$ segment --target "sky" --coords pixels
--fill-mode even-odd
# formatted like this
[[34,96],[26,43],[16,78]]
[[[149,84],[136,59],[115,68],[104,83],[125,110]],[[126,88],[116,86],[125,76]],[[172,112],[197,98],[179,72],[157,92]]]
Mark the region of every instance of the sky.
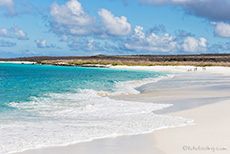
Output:
[[55,0],[0,0],[0,58],[6,58],[36,56],[62,56],[85,55],[132,55],[149,54],[153,55],[180,54],[198,54],[221,53],[230,53],[230,0]]

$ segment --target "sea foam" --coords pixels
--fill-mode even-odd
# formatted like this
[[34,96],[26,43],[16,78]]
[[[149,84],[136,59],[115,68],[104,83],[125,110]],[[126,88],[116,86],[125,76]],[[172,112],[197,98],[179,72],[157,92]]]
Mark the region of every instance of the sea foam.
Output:
[[[50,146],[56,146],[65,145],[98,139],[108,137],[113,137],[125,135],[133,135],[137,134],[148,133],[158,129],[172,127],[187,125],[193,121],[191,120],[179,117],[175,117],[164,115],[160,115],[154,114],[154,111],[162,109],[172,105],[166,104],[156,104],[149,102],[132,102],[128,101],[114,100],[104,96],[100,96],[98,91],[88,89],[82,90],[79,89],[76,93],[51,93],[47,94],[42,97],[32,97],[31,101],[18,103],[14,102],[10,103],[9,106],[16,109],[14,115],[15,119],[11,119],[8,121],[0,122],[0,153],[9,153],[11,152]],[[142,81],[138,81],[118,82],[116,88],[114,89],[114,93],[137,93],[135,88],[141,85],[151,82],[155,82],[163,78],[156,79],[146,79]]]

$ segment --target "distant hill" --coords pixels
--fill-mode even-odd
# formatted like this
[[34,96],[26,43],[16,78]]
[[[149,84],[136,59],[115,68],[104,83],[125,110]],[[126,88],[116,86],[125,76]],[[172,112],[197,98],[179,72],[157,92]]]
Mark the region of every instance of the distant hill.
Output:
[[40,57],[26,57],[16,58],[0,59],[0,61],[32,61],[45,64],[57,64],[64,63],[73,65],[74,64],[87,64],[87,62],[90,64],[114,64],[116,63],[117,65],[121,64],[126,65],[130,64],[131,65],[158,65],[165,64],[179,65],[200,64],[204,64],[230,66],[230,54],[202,54],[198,55],[112,55],[114,56],[107,55],[85,56],[77,56],[55,57],[44,56]]

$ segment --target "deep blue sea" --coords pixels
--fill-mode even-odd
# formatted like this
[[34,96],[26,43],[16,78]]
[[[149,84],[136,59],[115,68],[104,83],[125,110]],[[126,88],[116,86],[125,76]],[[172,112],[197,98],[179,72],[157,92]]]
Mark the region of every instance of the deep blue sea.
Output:
[[107,96],[124,94],[127,95],[140,93],[136,88],[148,83],[152,83],[168,77],[166,73],[162,73],[147,71],[123,70],[116,69],[100,68],[66,67],[56,66],[18,64],[0,63],[0,153],[6,153],[54,145],[65,145],[107,137],[126,135],[131,135],[149,132],[159,128],[175,126],[183,124],[187,122],[185,119],[159,115],[154,114],[153,111],[161,109],[170,105],[155,104],[151,103],[120,101],[111,99]]

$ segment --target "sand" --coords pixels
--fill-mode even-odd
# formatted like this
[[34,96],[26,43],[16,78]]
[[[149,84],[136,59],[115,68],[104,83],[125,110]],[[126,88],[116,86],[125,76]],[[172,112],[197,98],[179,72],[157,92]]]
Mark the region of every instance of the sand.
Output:
[[36,64],[36,62],[24,61],[0,61],[0,63],[6,63],[19,64]]
[[212,153],[229,154],[230,152],[230,122],[229,124],[230,116],[230,111],[229,113],[230,105],[230,100],[226,100],[228,101],[223,101],[219,102],[209,105],[200,107],[195,109],[172,113],[169,115],[175,116],[179,116],[194,119],[195,125],[178,128],[164,129],[165,130],[156,131],[153,135],[156,141],[156,146],[160,149],[166,154],[182,154],[186,153],[193,154],[208,154]]
[[[230,111],[230,68],[226,67],[208,67],[205,72],[201,67],[195,72],[187,72],[188,69],[195,68],[191,66],[166,66],[142,67],[138,66],[134,67],[122,66],[116,66],[117,69],[133,69],[157,71],[169,72],[177,74],[174,78],[158,82],[151,85],[139,87],[143,93],[136,95],[128,95],[112,97],[115,99],[121,99],[131,101],[144,101],[148,102],[173,104],[173,107],[168,108],[154,112],[158,114],[165,114],[173,116],[178,116],[195,120],[194,124],[189,126],[173,128],[169,128],[155,131],[152,133],[143,135],[125,136],[115,138],[101,139],[83,143],[60,147],[51,147],[25,151],[21,154],[47,154],[51,153],[60,154],[118,154],[187,154],[207,154],[213,153],[222,154],[230,154]],[[184,80],[184,84],[180,85],[182,79]],[[155,90],[148,91],[149,87]]]
[[187,72],[191,68],[194,73],[194,69],[197,68],[197,71],[195,72],[199,72],[216,73],[226,75],[230,75],[230,67],[221,67],[219,66],[205,67],[206,68],[205,72],[203,69],[204,67],[186,66],[110,66],[110,68],[119,69],[125,69],[142,70],[152,71],[161,72],[165,72],[178,73]]

